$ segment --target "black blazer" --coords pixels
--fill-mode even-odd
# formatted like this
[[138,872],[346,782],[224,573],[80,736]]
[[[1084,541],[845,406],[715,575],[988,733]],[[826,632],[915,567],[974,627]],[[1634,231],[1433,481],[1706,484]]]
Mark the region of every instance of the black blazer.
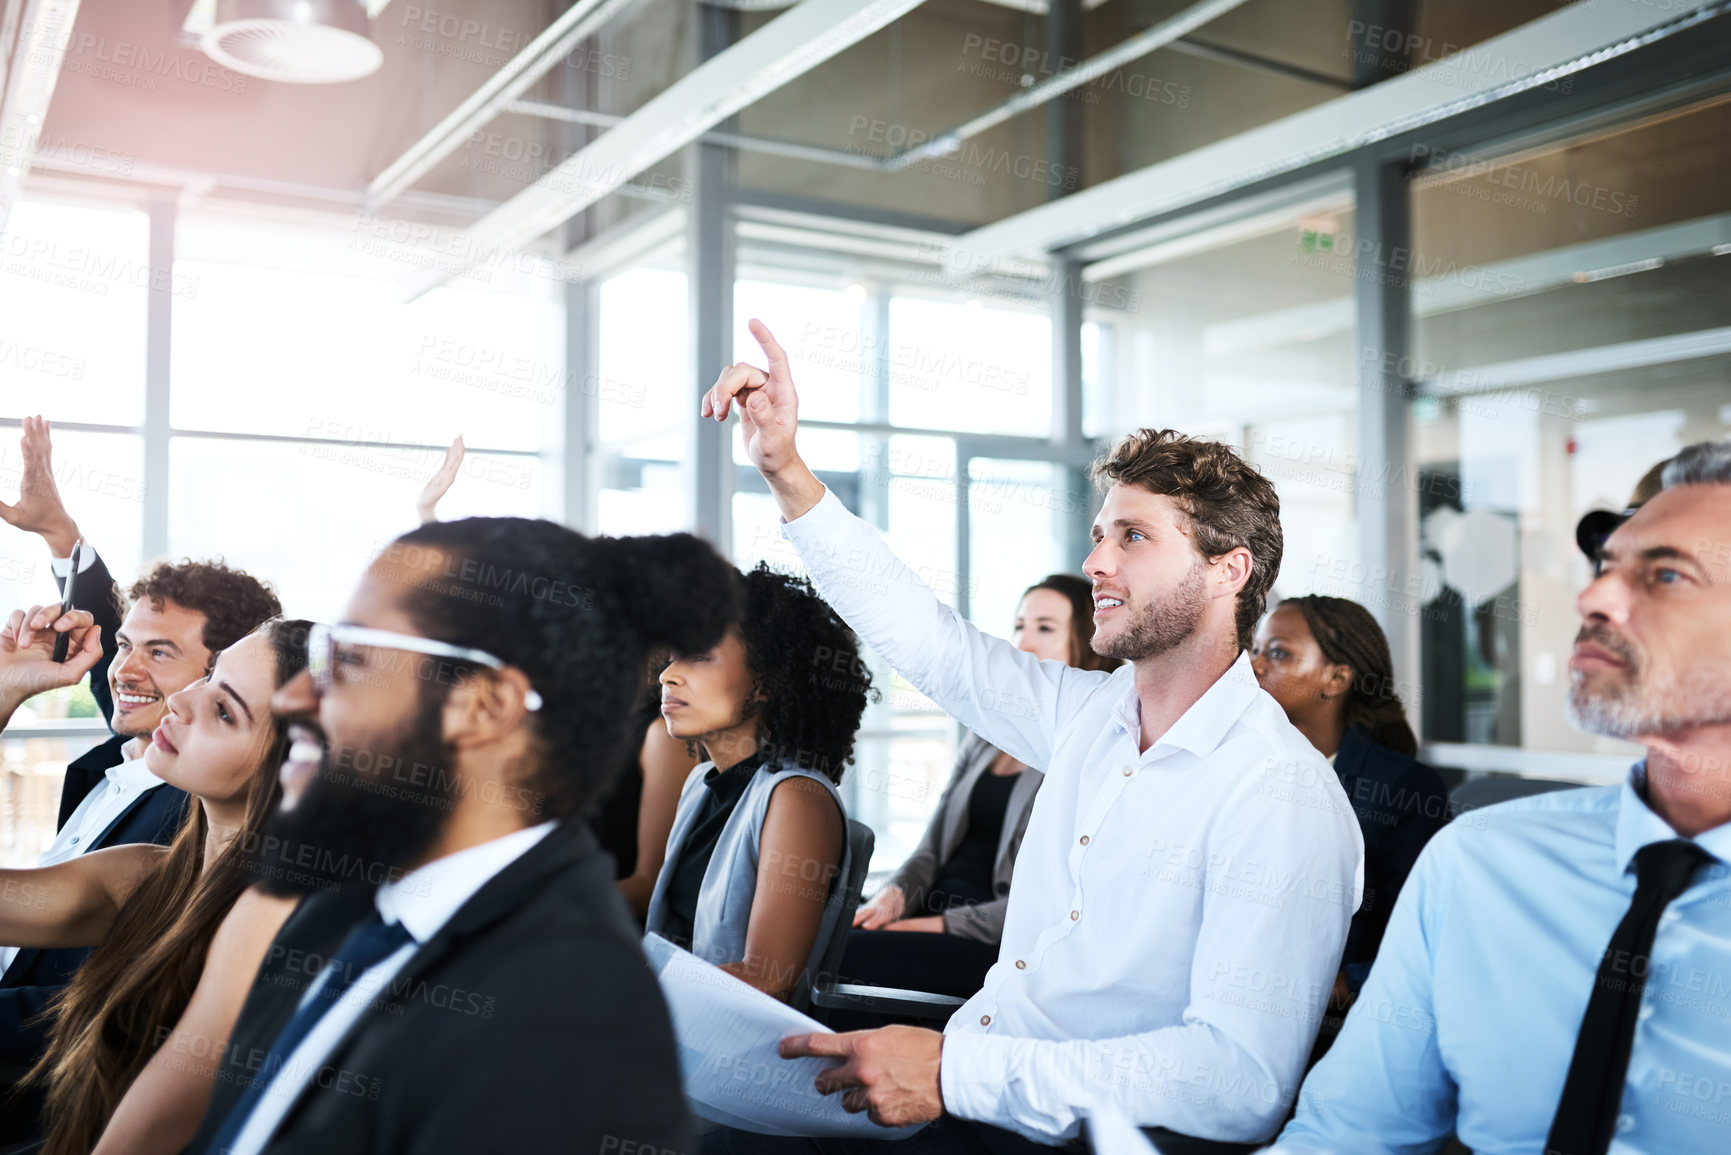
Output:
[[[78,576],[73,606],[90,612],[99,628],[103,654],[89,674],[91,693],[105,720],[112,724],[113,702],[107,675],[116,652],[116,634],[122,620],[119,591],[99,554],[88,570]],[[105,771],[123,760],[121,750],[128,738],[116,735],[69,764],[65,777],[56,828],[64,826],[71,814],[92,788],[103,780]]]
[[1351,921],[1341,965],[1368,964],[1374,960],[1396,898],[1425,844],[1445,824],[1449,816],[1448,793],[1437,773],[1423,762],[1373,743],[1361,728],[1348,727],[1335,760],[1335,768],[1359,821],[1365,847],[1364,900]]
[[[24,948],[0,977],[0,1063],[33,1063],[46,1047],[50,1025],[32,1022],[90,954],[90,948]],[[189,794],[163,783],[145,791],[101,833],[88,850],[139,842],[168,843],[181,826],[190,802]]]
[[[518,1155],[695,1150],[670,1019],[624,904],[615,891],[613,866],[584,822],[573,818],[484,885],[416,955],[335,1047],[265,1149],[269,1153],[435,1155],[498,1151]],[[351,926],[369,910],[344,893],[306,899],[274,940],[231,1038],[209,1110],[190,1152],[207,1152],[254,1072],[267,1074],[262,1061],[320,968],[306,959],[331,955]]]

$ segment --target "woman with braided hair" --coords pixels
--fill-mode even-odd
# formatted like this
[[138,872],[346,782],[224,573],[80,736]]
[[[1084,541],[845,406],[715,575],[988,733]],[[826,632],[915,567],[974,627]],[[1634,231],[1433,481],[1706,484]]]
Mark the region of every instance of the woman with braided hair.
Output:
[[1367,609],[1345,598],[1316,595],[1285,599],[1262,621],[1251,660],[1261,686],[1279,703],[1292,723],[1333,765],[1359,819],[1365,850],[1364,897],[1351,922],[1339,974],[1312,1060],[1319,1058],[1338,1032],[1342,1017],[1371,969],[1397,895],[1421,850],[1449,816],[1447,790],[1434,770],[1416,759],[1417,743],[1396,688],[1387,638]]

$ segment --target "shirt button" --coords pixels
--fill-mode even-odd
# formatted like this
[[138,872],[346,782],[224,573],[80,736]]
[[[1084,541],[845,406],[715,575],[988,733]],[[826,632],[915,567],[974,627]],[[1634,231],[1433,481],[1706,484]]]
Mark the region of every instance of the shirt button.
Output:
[[1072,910],[1069,917],[1072,921],[1079,920],[1079,910]]
[[1080,845],[1085,846],[1089,845],[1090,841],[1090,837],[1084,834],[1080,839]]
[[986,1015],[981,1015],[980,1022],[982,1026],[989,1026],[992,1017],[988,1014]]
[[1026,970],[1026,964],[1024,960],[1016,960],[1015,965],[1018,970]]
[[1638,1012],[1638,1020],[1643,1022],[1649,1019],[1654,1013],[1655,1009],[1652,1003],[1648,1002],[1642,1005]]
[[80,836],[74,836],[71,840],[71,845],[78,845],[80,841]]
[[1616,1124],[1617,1131],[1620,1133],[1626,1133],[1633,1129],[1635,1121],[1631,1115],[1624,1114],[1618,1117]]
[[1122,767],[1122,774],[1125,776],[1131,776],[1133,772],[1132,766],[1125,765],[1127,766]]
[[121,788],[117,785],[113,785],[111,788],[111,795],[117,795],[121,793]]

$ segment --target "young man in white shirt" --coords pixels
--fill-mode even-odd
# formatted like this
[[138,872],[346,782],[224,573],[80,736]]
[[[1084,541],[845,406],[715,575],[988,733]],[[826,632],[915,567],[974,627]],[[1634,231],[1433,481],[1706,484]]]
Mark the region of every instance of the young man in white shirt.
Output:
[[[702,413],[721,421],[737,406],[747,451],[775,494],[790,539],[826,600],[900,672],[976,734],[1047,774],[1018,858],[1000,954],[981,991],[955,1014],[944,1033],[907,1027],[785,1039],[781,1053],[842,1058],[817,1084],[883,1124],[938,1123],[896,1146],[901,1151],[1011,1151],[1072,1140],[1091,1107],[1108,1104],[1138,1124],[1202,1138],[1246,1142],[1270,1138],[1290,1105],[1325,1006],[1362,881],[1362,843],[1354,815],[1331,769],[1255,682],[1245,650],[1281,561],[1278,503],[1272,485],[1226,446],[1147,429],[1124,440],[1095,472],[1106,491],[1085,570],[1094,583],[1096,651],[1129,661],[1112,675],[1041,661],[979,631],[941,603],[808,469],[795,446],[798,401],[785,355],[761,322],[751,322],[769,367],[731,366],[703,400]],[[705,1141],[714,1152],[779,1149],[789,1141],[724,1130]]]

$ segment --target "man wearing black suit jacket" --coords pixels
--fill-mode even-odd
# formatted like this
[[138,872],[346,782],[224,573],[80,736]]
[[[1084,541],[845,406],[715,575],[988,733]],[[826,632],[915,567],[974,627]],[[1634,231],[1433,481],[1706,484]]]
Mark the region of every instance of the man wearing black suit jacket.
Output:
[[[265,825],[264,841],[294,868],[272,873],[273,888],[310,893],[273,942],[225,1050],[206,1120],[190,1151],[239,1155],[500,1152],[623,1155],[693,1151],[670,1020],[605,856],[582,818],[622,760],[633,702],[651,646],[698,654],[716,646],[738,609],[733,568],[695,537],[589,539],[545,520],[482,518],[425,524],[391,544],[362,577],[342,623],[313,632],[307,671],[277,691],[272,708],[290,727],[282,809]],[[358,907],[351,888],[321,894],[325,885],[360,879],[383,884]]]
[[[90,611],[100,631],[103,653],[89,673],[92,695],[112,731],[111,737],[68,764],[59,811],[57,836],[37,865],[51,865],[97,849],[137,842],[168,843],[179,829],[189,801],[187,794],[163,782],[145,768],[142,754],[172,694],[203,677],[219,651],[282,610],[273,594],[252,576],[211,563],[162,564],[134,584],[128,611],[103,560],[86,544],[74,587],[74,607]],[[0,1084],[13,1082],[45,1047],[48,1025],[35,1019],[89,954],[89,949],[0,949]],[[26,418],[21,448],[24,466],[17,503],[0,503],[0,520],[44,538],[62,591],[71,575],[73,545],[83,537],[58,494],[52,470],[49,424],[40,418]],[[29,696],[55,686],[41,685],[0,690],[0,727]],[[83,670],[69,670],[65,686],[83,679]],[[15,1117],[19,1113],[0,1105],[0,1112]],[[0,1122],[0,1137],[12,1129]]]

